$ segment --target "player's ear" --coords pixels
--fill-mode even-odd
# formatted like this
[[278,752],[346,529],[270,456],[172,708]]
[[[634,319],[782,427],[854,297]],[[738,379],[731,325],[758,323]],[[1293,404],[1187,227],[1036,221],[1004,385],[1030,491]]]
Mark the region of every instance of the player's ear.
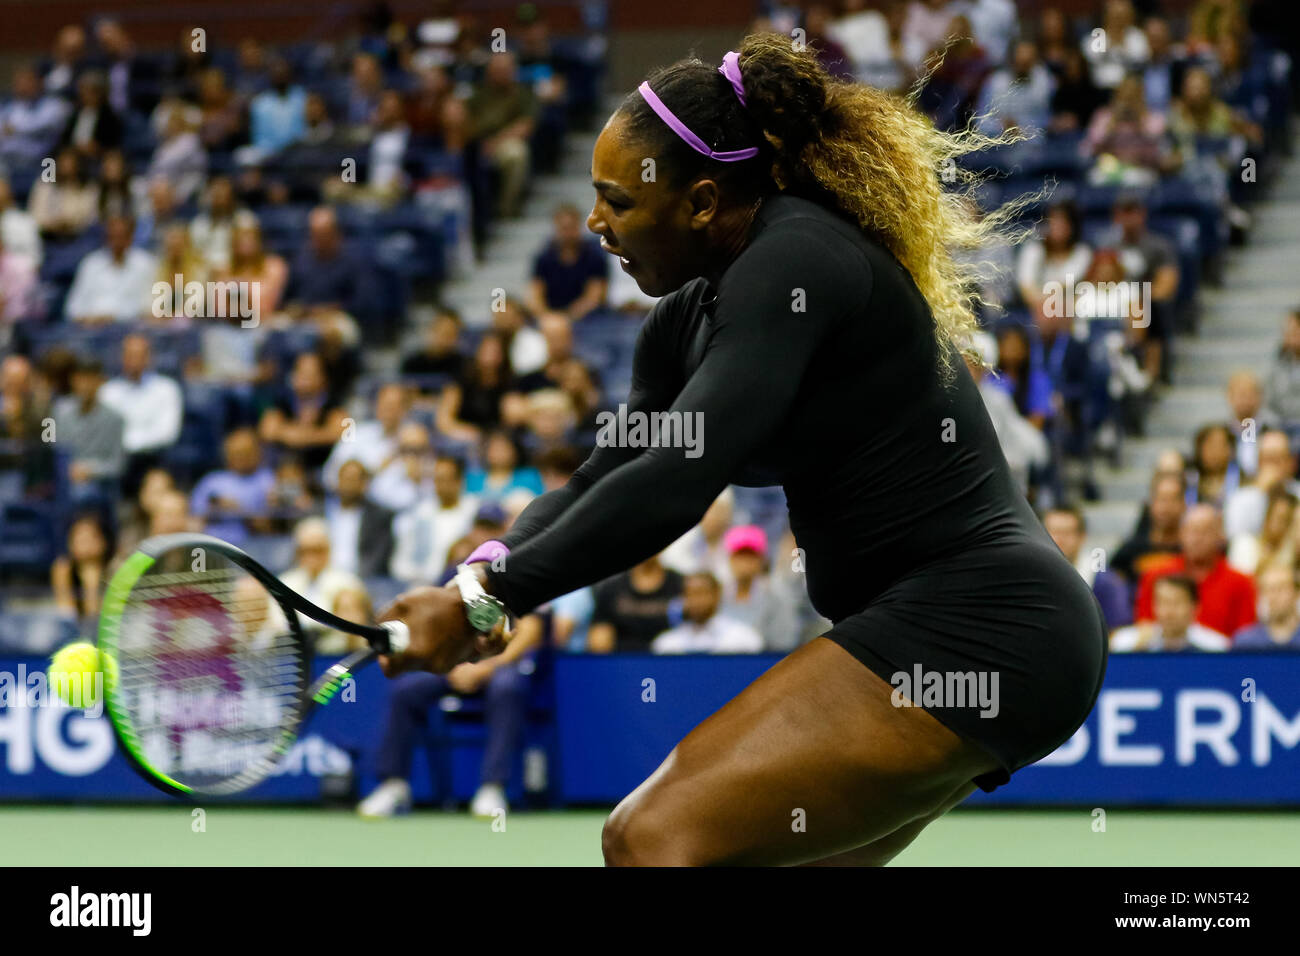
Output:
[[721,193],[715,180],[705,178],[697,180],[688,187],[687,196],[691,226],[692,229],[703,229],[716,218],[720,209]]

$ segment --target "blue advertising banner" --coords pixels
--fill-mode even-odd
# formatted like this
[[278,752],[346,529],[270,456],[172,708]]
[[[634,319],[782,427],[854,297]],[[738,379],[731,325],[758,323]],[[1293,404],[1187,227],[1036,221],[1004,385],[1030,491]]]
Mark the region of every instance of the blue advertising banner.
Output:
[[[1105,686],[1088,721],[1068,743],[993,794],[975,793],[970,804],[1256,806],[1300,805],[1300,654],[1186,655],[1136,654],[1112,656]],[[740,656],[562,655],[555,659],[555,731],[549,771],[552,796],[558,803],[613,803],[637,786],[683,736],[777,660],[773,655]],[[107,718],[56,706],[29,706],[30,689],[46,664],[42,658],[0,658],[0,800],[93,799],[120,800],[168,799],[138,779],[118,753]],[[317,712],[304,735],[275,776],[243,797],[257,801],[309,801],[319,799],[324,778],[354,773],[363,789],[373,784],[373,757],[384,722],[390,684],[372,668],[357,675],[354,685]],[[417,755],[416,796],[428,798],[432,791],[423,756]],[[477,755],[467,751],[454,759],[456,777],[473,777]],[[470,779],[455,784],[458,794],[473,787]]]

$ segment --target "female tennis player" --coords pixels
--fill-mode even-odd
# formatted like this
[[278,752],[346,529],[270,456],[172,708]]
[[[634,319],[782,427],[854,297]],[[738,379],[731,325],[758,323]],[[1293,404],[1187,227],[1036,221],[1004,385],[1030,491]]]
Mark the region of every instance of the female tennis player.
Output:
[[813,604],[834,627],[786,657],[683,739],[658,769],[614,810],[603,830],[607,864],[883,864],[977,786],[990,791],[1070,738],[1092,708],[1106,669],[1106,634],[1100,607],[1017,490],[961,351],[974,324],[968,271],[949,254],[953,244],[976,244],[1002,221],[978,217],[941,182],[955,157],[989,142],[969,133],[945,135],[900,100],[865,86],[836,82],[785,36],[760,33],[715,67],[690,58],[656,72],[621,104],[594,145],[592,172],[597,197],[587,225],[656,304],[638,334],[629,409],[703,416],[703,454],[665,447],[598,447],[564,487],[533,500],[503,540],[470,557],[502,559],[465,566],[458,587],[410,591],[385,613],[409,624],[412,649],[384,667],[445,669],[483,649],[496,606],[515,616],[654,555],[694,525],[726,485],[783,485]]

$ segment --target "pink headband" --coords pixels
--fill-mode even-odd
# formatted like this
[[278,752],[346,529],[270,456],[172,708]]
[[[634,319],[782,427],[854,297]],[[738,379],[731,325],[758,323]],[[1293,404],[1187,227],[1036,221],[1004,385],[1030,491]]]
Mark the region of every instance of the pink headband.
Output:
[[[696,151],[710,158],[724,162],[740,161],[757,155],[759,150],[756,146],[739,150],[714,152],[681,121],[672,112],[653,91],[646,81],[637,88],[640,94],[661,119],[686,143]],[[742,106],[746,105],[738,54],[733,51],[727,53],[718,71],[730,82]]]

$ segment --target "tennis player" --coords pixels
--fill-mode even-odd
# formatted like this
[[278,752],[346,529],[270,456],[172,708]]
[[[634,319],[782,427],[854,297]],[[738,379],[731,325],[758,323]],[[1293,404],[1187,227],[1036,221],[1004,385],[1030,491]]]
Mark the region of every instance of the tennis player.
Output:
[[669,410],[703,423],[702,448],[599,446],[565,486],[532,501],[505,537],[473,554],[451,587],[410,591],[386,612],[410,625],[412,649],[384,667],[445,669],[491,645],[484,637],[502,613],[515,616],[654,555],[694,525],[727,484],[784,486],[812,602],[834,627],[786,657],[683,739],[656,771],[615,809],[603,829],[607,864],[884,864],[977,786],[989,792],[1070,738],[1094,705],[1106,665],[1106,633],[1100,607],[1017,490],[961,351],[975,326],[967,271],[948,250],[981,241],[1002,222],[997,216],[980,219],[942,183],[955,157],[989,142],[971,134],[945,135],[900,100],[868,87],[832,81],[811,56],[778,34],[758,34],[716,67],[690,58],[656,72],[621,104],[597,138],[591,167],[597,197],[587,225],[656,304],[638,334],[628,413]]

